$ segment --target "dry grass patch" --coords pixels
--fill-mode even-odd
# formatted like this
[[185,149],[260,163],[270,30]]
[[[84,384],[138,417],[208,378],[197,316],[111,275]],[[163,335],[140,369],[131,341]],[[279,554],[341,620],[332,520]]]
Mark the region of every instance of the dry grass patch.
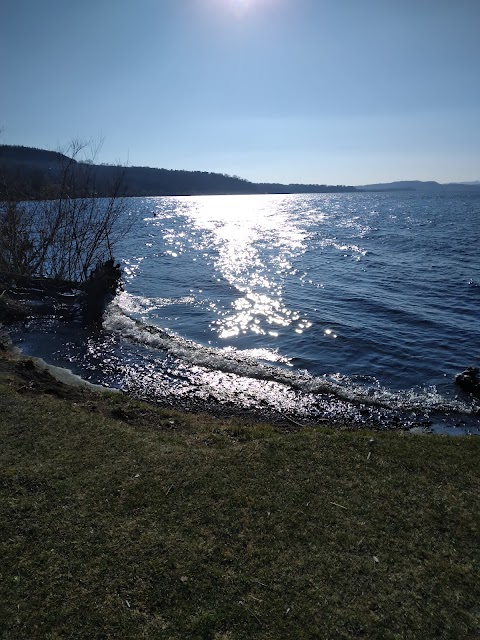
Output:
[[477,639],[479,631],[479,438],[406,437],[398,434],[373,435],[311,429],[287,434],[262,426],[164,411],[117,395],[99,395],[63,388],[58,393],[24,382],[17,364],[3,360],[0,366],[0,490],[1,564],[0,629],[2,639],[66,638],[265,639],[363,638],[384,640],[422,638]]

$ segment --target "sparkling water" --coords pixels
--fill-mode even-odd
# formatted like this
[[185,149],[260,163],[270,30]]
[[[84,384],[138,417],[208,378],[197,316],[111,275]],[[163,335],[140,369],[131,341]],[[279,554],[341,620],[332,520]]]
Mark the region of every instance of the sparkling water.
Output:
[[124,289],[107,311],[103,330],[95,333],[47,320],[32,320],[14,333],[24,350],[71,369],[96,382],[122,387],[144,398],[187,408],[205,408],[226,414],[251,409],[300,421],[325,418],[365,425],[376,421],[390,427],[400,418],[410,424],[429,424],[438,431],[479,431],[478,403],[455,387],[454,376],[468,366],[480,366],[480,272],[478,256],[480,241],[480,193],[370,193],[132,198],[127,203],[132,230],[116,251],[125,273]]

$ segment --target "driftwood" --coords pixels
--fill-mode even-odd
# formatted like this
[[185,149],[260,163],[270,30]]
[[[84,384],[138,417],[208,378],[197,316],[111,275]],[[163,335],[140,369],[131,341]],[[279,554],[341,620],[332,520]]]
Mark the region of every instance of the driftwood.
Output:
[[0,322],[9,323],[22,320],[34,316],[52,316],[68,320],[80,317],[85,325],[95,325],[101,323],[105,309],[118,290],[121,284],[121,267],[111,259],[97,265],[84,282],[77,282],[55,279],[0,272]]

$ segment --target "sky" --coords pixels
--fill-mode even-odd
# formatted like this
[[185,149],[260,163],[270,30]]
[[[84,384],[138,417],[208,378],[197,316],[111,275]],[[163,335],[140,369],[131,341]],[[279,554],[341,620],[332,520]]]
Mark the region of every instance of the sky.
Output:
[[97,161],[145,166],[221,172],[260,182],[289,182],[356,185],[407,179],[434,180],[441,182],[480,180],[480,0],[2,0],[0,15],[0,142],[53,149],[66,146],[73,139],[104,141]]

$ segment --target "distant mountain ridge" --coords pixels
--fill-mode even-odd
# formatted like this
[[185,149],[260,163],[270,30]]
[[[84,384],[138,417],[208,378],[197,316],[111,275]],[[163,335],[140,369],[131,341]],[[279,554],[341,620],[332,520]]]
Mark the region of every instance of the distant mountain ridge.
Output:
[[15,145],[0,145],[0,197],[5,197],[9,187],[21,188],[25,198],[35,198],[49,190],[54,194],[56,177],[66,162],[73,165],[80,176],[83,169],[87,166],[95,169],[97,192],[99,196],[108,195],[109,187],[120,169],[123,174],[126,196],[260,194],[319,193],[335,193],[369,191],[405,191],[428,192],[463,191],[480,192],[480,181],[442,184],[435,181],[399,181],[387,183],[379,183],[356,186],[313,184],[254,183],[236,176],[211,172],[179,170],[135,166],[123,167],[107,164],[95,164],[77,161],[62,152]]
[[109,186],[120,170],[123,175],[126,196],[204,195],[280,193],[317,193],[354,192],[358,190],[354,186],[331,185],[256,183],[234,176],[210,172],[178,170],[135,166],[121,167],[112,165],[87,163],[72,159],[63,153],[28,147],[8,145],[0,145],[0,197],[2,197],[2,181],[4,186],[3,193],[7,192],[6,185],[16,185],[17,191],[20,187],[25,198],[38,198],[48,190],[55,192],[55,185],[61,166],[70,163],[79,179],[87,166],[95,171],[96,195],[109,195]]
[[360,191],[409,191],[432,192],[459,191],[480,191],[480,181],[465,183],[448,183],[444,184],[433,181],[421,181],[415,180],[413,181],[399,181],[387,183],[382,183],[362,185],[355,188]]

